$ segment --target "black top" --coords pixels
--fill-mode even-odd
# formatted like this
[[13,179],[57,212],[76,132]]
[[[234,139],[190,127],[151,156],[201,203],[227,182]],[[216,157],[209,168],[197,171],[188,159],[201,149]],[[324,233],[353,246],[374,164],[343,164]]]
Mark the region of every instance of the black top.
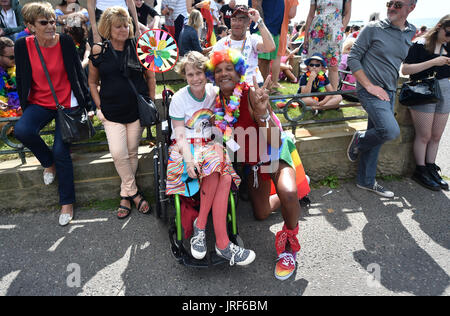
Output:
[[144,25],[148,25],[147,24],[148,15],[152,16],[153,18],[159,14],[154,10],[154,9],[147,5],[148,4],[143,3],[143,4],[140,8],[136,7],[137,15],[139,22]]
[[[60,34],[59,39],[61,46],[64,64],[71,87],[79,105],[89,109],[92,107],[87,84],[87,80],[73,41],[71,37],[64,34]],[[26,43],[26,36],[17,40],[14,48],[16,64],[16,77],[17,87],[21,108],[25,111],[28,104],[28,96],[31,88],[32,80],[32,69]]]
[[[425,62],[440,56],[437,54],[432,54],[426,50],[424,44],[415,43],[410,49],[407,57],[403,63],[410,64],[415,64]],[[436,70],[436,78],[439,79],[450,78],[450,65],[438,66],[433,67],[421,72],[410,76],[411,80],[419,80],[427,78],[433,75]],[[450,57],[449,53],[449,49],[448,45],[444,46],[445,50],[443,54],[443,56]],[[448,54],[445,54],[446,50]]]
[[[125,124],[134,122],[139,118],[138,114],[137,99],[125,75],[125,65],[130,65],[128,54],[135,54],[130,58],[135,62],[137,58],[134,50],[129,48],[135,47],[135,41],[128,40],[126,45],[124,51],[115,51],[120,62],[118,63],[112,51],[112,46],[106,43],[100,55],[91,57],[94,66],[98,68],[101,85],[100,93],[101,110],[106,119],[113,122]],[[143,67],[139,64],[138,68],[128,68],[127,72],[139,93],[148,97],[148,87],[143,75]]]
[[230,28],[231,30],[231,17],[234,11],[227,3],[225,6],[224,4],[220,10],[221,13],[223,14],[224,20],[225,23],[229,30]]
[[180,35],[179,39],[180,55],[183,56],[189,52],[190,51],[197,51],[201,53],[202,51],[197,31],[192,27],[188,25],[185,25]]

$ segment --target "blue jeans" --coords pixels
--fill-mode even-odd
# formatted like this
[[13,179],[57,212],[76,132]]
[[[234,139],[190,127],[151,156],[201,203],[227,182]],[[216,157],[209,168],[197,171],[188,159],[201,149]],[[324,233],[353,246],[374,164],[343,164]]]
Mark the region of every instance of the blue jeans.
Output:
[[[15,137],[31,150],[44,168],[48,168],[55,164],[58,179],[59,201],[60,205],[75,204],[75,195],[73,166],[70,154],[70,145],[63,142],[58,124],[56,122],[53,148],[50,150],[39,134],[44,127],[56,117],[56,110],[48,109],[38,105],[28,105],[21,118],[16,124],[14,128],[14,133]],[[72,111],[71,109],[65,109],[66,113]]]
[[358,144],[359,156],[359,162],[357,178],[357,184],[371,188],[375,182],[379,152],[383,144],[388,141],[397,138],[400,134],[400,129],[394,115],[395,93],[392,91],[386,91],[390,98],[390,102],[383,101],[369,93],[364,89],[358,90],[358,96],[364,109],[368,114],[368,124],[367,131],[361,137]]

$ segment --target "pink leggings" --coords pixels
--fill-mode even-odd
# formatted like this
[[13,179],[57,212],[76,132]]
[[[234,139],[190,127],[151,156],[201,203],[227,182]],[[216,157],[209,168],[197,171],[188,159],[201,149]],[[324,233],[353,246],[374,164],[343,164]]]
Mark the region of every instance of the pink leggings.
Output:
[[209,213],[212,207],[214,229],[216,238],[216,246],[220,249],[225,249],[230,242],[228,237],[226,221],[228,201],[229,194],[232,180],[230,175],[227,174],[222,176],[217,172],[201,179],[201,187],[200,210],[197,222],[197,227],[200,229],[205,229]]

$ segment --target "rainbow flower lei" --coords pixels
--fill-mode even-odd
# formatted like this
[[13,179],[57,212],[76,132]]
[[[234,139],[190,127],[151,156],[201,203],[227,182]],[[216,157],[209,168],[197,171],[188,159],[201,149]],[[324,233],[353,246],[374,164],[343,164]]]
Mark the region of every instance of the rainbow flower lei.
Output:
[[16,85],[16,66],[10,68],[6,71],[0,66],[0,100],[9,105],[6,110],[0,110],[0,117],[15,117],[21,115],[21,109],[18,95]]
[[214,82],[214,73],[216,66],[223,62],[232,62],[237,73],[241,76],[240,81],[235,87],[232,95],[230,98],[229,102],[219,93],[217,97],[214,110],[215,118],[215,126],[222,132],[224,141],[227,142],[232,136],[232,127],[237,121],[240,115],[239,108],[243,90],[246,85],[245,80],[245,74],[248,66],[240,52],[232,49],[226,49],[226,50],[214,52],[210,59],[206,65],[206,74],[209,79]]
[[[326,80],[325,73],[322,71],[320,71],[317,76],[316,79],[313,84],[313,88],[316,89],[317,89],[318,92],[326,92],[325,84]],[[308,82],[311,74],[311,70],[306,73],[307,79]],[[318,97],[314,97],[312,98],[318,101],[319,101],[319,99]]]

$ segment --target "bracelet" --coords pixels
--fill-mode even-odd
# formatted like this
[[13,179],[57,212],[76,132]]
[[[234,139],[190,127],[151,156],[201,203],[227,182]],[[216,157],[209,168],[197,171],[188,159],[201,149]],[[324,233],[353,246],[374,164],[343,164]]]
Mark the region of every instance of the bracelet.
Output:
[[263,116],[259,116],[259,120],[262,122],[266,123],[266,128],[269,128],[269,123],[271,116],[270,117],[270,113],[267,109],[266,111],[266,114]]

